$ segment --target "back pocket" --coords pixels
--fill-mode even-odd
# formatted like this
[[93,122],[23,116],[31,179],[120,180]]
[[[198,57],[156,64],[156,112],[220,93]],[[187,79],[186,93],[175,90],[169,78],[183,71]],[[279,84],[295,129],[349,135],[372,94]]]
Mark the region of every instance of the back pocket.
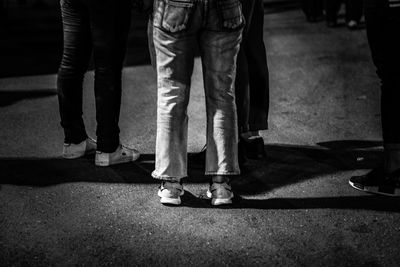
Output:
[[186,29],[188,25],[193,9],[194,5],[193,0],[165,0],[165,4],[164,9],[162,21],[161,25],[165,30],[173,33],[181,31]]
[[[244,19],[242,11],[242,7],[240,1],[238,0],[217,0],[217,7],[221,22],[223,28],[234,30],[241,28],[244,26]],[[249,0],[244,0],[247,1]]]

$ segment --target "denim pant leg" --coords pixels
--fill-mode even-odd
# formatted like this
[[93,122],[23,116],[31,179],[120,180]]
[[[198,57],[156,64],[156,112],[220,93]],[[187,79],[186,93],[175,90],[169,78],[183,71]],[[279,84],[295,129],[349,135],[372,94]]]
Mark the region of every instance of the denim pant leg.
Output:
[[90,30],[89,13],[87,7],[78,1],[74,0],[61,0],[60,2],[62,17],[64,39],[62,59],[58,73],[57,82],[59,109],[61,120],[61,126],[63,127],[65,138],[64,143],[79,143],[86,139],[87,137],[83,120],[82,104],[83,82],[84,75],[87,69],[89,60],[91,55],[91,45]]
[[170,180],[178,180],[187,176],[187,149],[188,121],[187,108],[189,100],[190,90],[190,85],[194,62],[194,55],[193,48],[195,45],[195,35],[189,31],[185,31],[178,33],[171,33],[154,26],[153,30],[154,44],[156,52],[158,91],[157,114],[156,158],[155,170],[153,171],[152,176],[157,179]]
[[200,50],[202,61],[203,75],[206,101],[207,121],[207,139],[206,164],[205,175],[236,175],[240,174],[238,162],[238,138],[237,119],[234,84],[236,72],[236,60],[240,45],[242,29],[235,30],[217,31],[213,29],[206,29],[201,33],[200,40]]
[[96,131],[99,151],[110,153],[115,151],[119,144],[119,134],[120,130],[118,125],[120,112],[121,100],[121,82],[123,62],[126,50],[126,46],[130,23],[131,14],[130,5],[130,0],[120,0],[116,1],[90,1],[91,29],[92,34],[95,69],[95,83],[96,111],[97,129]]

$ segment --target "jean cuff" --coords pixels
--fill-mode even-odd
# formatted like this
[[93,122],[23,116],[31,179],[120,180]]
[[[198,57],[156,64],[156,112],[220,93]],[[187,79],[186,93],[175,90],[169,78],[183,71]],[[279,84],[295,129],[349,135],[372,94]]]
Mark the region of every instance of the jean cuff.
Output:
[[206,170],[205,175],[232,175],[232,176],[236,175],[240,175],[240,171],[225,172],[213,171],[207,171]]
[[180,182],[183,178],[187,177],[187,175],[181,176],[176,176],[160,175],[155,172],[157,171],[153,171],[152,174],[151,174],[154,179],[166,181]]

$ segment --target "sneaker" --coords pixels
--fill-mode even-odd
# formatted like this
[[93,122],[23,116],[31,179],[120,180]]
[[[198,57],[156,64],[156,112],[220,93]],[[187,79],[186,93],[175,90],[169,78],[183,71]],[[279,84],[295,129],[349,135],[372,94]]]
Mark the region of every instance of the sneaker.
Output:
[[224,183],[213,182],[210,186],[207,192],[207,197],[212,199],[211,200],[211,204],[215,206],[219,205],[223,205],[232,204],[232,199],[234,196],[231,187],[228,183],[224,182]]
[[361,191],[383,195],[388,196],[400,196],[400,169],[390,174],[385,175],[382,168],[377,168],[364,175],[351,177],[349,180],[349,184],[354,188]]
[[347,27],[351,30],[354,30],[358,28],[358,24],[357,21],[353,20],[351,20],[347,23]]
[[163,204],[175,205],[179,205],[181,204],[181,200],[180,195],[181,197],[184,193],[183,186],[181,182],[167,181],[163,181],[160,186],[158,191],[158,195],[160,198],[160,202]]
[[98,151],[96,152],[95,161],[95,165],[100,166],[106,166],[123,163],[131,162],[136,160],[139,158],[140,154],[137,150],[120,145],[116,150],[115,152],[109,153]]
[[78,144],[68,143],[64,143],[63,148],[63,158],[68,159],[75,159],[81,157],[85,155],[91,154],[95,152],[97,148],[97,145],[95,140],[91,138],[87,138],[87,139]]

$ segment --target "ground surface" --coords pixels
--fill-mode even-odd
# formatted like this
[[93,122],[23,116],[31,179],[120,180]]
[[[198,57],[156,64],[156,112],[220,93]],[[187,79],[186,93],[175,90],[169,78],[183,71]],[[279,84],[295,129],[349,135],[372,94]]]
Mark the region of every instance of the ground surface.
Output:
[[[322,23],[308,25],[299,9],[265,15],[265,36],[270,70],[271,90],[270,130],[263,132],[268,156],[265,161],[249,161],[249,170],[235,184],[237,199],[232,208],[211,208],[209,201],[203,198],[208,183],[198,163],[190,162],[190,177],[185,185],[186,193],[181,207],[163,207],[156,195],[157,183],[149,176],[154,167],[156,86],[155,75],[149,64],[125,67],[123,79],[124,92],[121,114],[121,138],[124,143],[138,148],[144,154],[139,162],[106,168],[96,168],[91,157],[72,161],[61,160],[62,133],[59,122],[54,74],[7,77],[0,80],[0,265],[177,265],[342,266],[397,266],[400,260],[400,202],[398,198],[383,198],[355,191],[348,184],[348,178],[377,165],[381,156],[379,109],[379,84],[370,58],[364,30],[350,32],[345,28],[329,29]],[[199,151],[204,143],[204,108],[200,66],[197,60],[194,74],[190,110],[189,152]],[[94,137],[93,73],[88,73],[85,83],[85,118],[88,132]]]

